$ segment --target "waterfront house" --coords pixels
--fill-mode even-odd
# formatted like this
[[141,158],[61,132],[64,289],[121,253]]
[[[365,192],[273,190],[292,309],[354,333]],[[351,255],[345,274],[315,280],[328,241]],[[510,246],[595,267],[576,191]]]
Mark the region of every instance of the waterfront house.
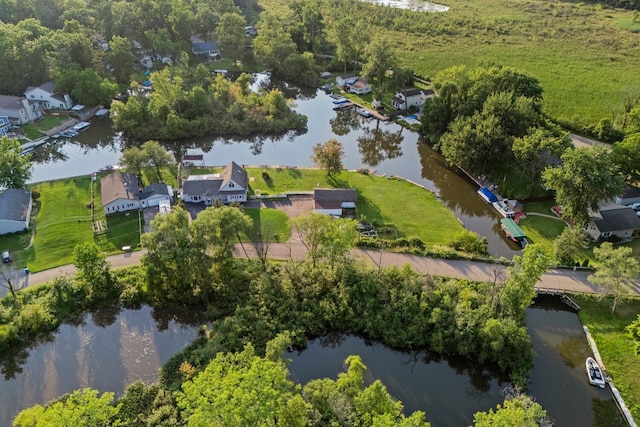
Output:
[[336,84],[342,87],[355,83],[358,78],[355,76],[351,74],[346,74],[348,75],[341,75],[336,77]]
[[8,117],[9,116],[0,116],[0,137],[3,136],[8,136],[9,133],[11,128],[11,123]]
[[55,92],[55,85],[53,81],[49,81],[38,86],[29,86],[24,93],[25,97],[29,100],[37,100],[41,102],[43,108],[48,109],[68,110],[72,108],[73,104],[69,94],[60,94]]
[[636,203],[640,203],[640,188],[636,187],[626,187],[621,195],[614,198],[615,203],[620,205],[624,205],[628,206]]
[[412,107],[421,108],[425,105],[426,100],[435,96],[435,92],[432,90],[422,90],[415,88],[397,92],[394,96],[391,103],[393,107],[399,110],[407,110]]
[[12,124],[20,125],[34,121],[42,117],[42,103],[38,100],[28,100],[25,98],[14,96],[4,95],[0,95],[0,116],[6,116]]
[[137,175],[130,173],[118,172],[114,172],[101,179],[101,202],[106,214],[110,214],[118,212],[132,211],[154,206],[158,206],[162,203],[170,203],[173,196],[173,191],[171,187],[165,184],[158,183],[154,183],[141,189]]
[[225,204],[236,202],[246,202],[248,190],[248,175],[245,169],[234,162],[230,162],[223,170],[221,174],[197,175],[191,175],[183,182],[182,191],[182,200],[187,203],[203,203],[207,206],[212,205],[217,200]]
[[29,228],[29,221],[32,209],[32,198],[31,191],[20,189],[14,189],[10,188],[0,193],[0,235],[10,233],[19,232]]
[[316,188],[313,193],[314,199],[314,212],[335,217],[343,217],[356,218],[356,213],[357,191],[354,189],[328,189]]
[[361,95],[363,94],[370,93],[372,89],[371,88],[370,84],[369,84],[365,81],[361,79],[357,79],[356,81],[350,84],[348,84],[350,94],[351,93]]

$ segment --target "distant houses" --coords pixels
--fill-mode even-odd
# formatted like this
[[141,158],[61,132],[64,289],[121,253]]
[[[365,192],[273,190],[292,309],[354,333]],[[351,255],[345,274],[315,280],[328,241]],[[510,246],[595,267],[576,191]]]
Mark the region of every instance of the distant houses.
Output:
[[205,206],[210,206],[214,204],[216,199],[225,204],[236,202],[246,202],[248,191],[248,175],[245,169],[241,166],[234,162],[230,162],[223,170],[221,174],[199,175],[191,175],[183,182],[181,199],[186,203],[204,203]]
[[600,204],[598,211],[590,215],[589,221],[585,227],[585,231],[593,241],[597,241],[614,237],[618,238],[622,240],[627,240],[632,238],[636,230],[640,229],[640,220],[633,209],[627,206],[617,204],[608,202],[604,202]]
[[101,179],[101,202],[106,214],[111,214],[119,212],[133,211],[149,207],[170,204],[173,197],[173,191],[171,187],[165,184],[154,183],[142,188],[136,175],[131,173],[118,172],[114,172]]
[[29,228],[29,222],[32,209],[32,198],[31,191],[20,189],[12,189],[10,188],[0,193],[0,235],[10,233],[19,232]]

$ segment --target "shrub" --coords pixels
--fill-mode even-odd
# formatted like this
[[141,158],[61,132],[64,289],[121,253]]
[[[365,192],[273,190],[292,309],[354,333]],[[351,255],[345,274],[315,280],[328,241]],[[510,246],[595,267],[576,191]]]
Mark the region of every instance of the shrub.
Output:
[[466,230],[462,230],[454,236],[454,238],[451,243],[451,246],[456,250],[484,255],[488,254],[488,243],[486,237],[480,237],[477,233]]

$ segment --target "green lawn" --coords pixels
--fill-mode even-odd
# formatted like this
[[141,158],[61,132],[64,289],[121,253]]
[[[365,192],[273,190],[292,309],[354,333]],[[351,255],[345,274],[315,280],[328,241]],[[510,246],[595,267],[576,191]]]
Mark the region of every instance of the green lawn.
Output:
[[32,185],[31,190],[40,192],[39,209],[36,219],[34,244],[28,254],[28,265],[31,270],[36,271],[71,263],[73,259],[73,251],[75,246],[81,243],[94,240],[91,224],[91,211],[86,205],[91,201],[90,176],[39,183]]
[[634,344],[626,332],[625,327],[635,320],[640,312],[640,300],[634,299],[618,304],[615,315],[611,314],[611,298],[603,301],[591,296],[576,296],[575,300],[581,307],[579,314],[582,324],[588,327],[597,345],[607,372],[613,379],[616,386],[620,391],[626,404],[630,409],[635,419],[640,419],[640,356],[634,353]]
[[6,234],[1,236],[0,245],[0,252],[10,250],[13,261],[7,268],[15,269],[18,268],[22,268],[26,266],[29,255],[29,251],[26,249],[29,245],[31,237],[31,230],[18,233]]
[[40,131],[46,131],[51,129],[59,125],[67,119],[67,117],[59,115],[54,116],[50,115],[46,115],[40,120],[23,125],[22,128],[26,136],[32,140],[40,138],[45,135]]
[[264,239],[272,242],[285,242],[291,237],[291,225],[287,214],[276,209],[248,208],[244,210],[253,221],[253,228],[247,237],[249,241],[258,241],[259,237],[259,233],[269,233],[270,235]]

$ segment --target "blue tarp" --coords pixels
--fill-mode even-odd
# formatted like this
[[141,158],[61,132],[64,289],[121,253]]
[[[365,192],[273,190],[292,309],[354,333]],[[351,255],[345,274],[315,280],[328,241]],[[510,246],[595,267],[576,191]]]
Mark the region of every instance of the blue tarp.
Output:
[[479,187],[481,188],[477,191],[481,196],[482,197],[490,203],[492,203],[498,201],[498,200],[497,196],[490,191],[490,190],[485,187]]

